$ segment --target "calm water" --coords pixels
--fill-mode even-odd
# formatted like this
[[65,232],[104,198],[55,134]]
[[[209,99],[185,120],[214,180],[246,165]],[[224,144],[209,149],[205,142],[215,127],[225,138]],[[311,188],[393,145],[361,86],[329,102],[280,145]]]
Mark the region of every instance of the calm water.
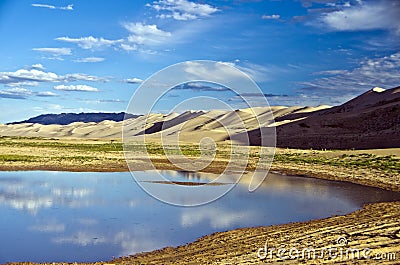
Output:
[[[147,251],[167,246],[174,246],[190,242],[201,236],[217,231],[223,231],[235,228],[286,223],[296,221],[302,221],[348,213],[357,209],[365,203],[400,199],[400,194],[352,184],[271,174],[264,185],[254,193],[249,193],[246,186],[237,185],[230,193],[213,203],[193,208],[171,206],[149,196],[134,182],[129,172],[119,173],[83,173],[29,171],[31,172],[0,172],[0,237],[0,262],[21,261],[49,262],[54,261],[88,261],[109,260],[114,257]],[[201,181],[203,176],[199,174],[189,174],[173,172],[168,172],[170,179],[197,181]],[[154,178],[155,172],[146,172],[149,176]],[[167,184],[153,183],[163,188]],[[212,186],[207,189],[219,188]]]

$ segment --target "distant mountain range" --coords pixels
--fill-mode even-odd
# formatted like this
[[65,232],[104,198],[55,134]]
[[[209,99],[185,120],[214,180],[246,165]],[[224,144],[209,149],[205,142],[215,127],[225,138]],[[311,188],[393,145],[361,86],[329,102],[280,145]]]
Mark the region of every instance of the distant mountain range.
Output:
[[124,112],[118,113],[72,113],[50,114],[45,114],[34,117],[27,120],[17,122],[9,123],[8,124],[34,123],[45,125],[51,125],[55,124],[60,125],[67,125],[76,122],[82,122],[86,123],[91,122],[97,122],[95,123],[101,122],[107,120],[119,122],[124,120],[125,114],[127,118],[137,118],[139,115],[128,114]]
[[[380,88],[374,88],[351,100],[339,106],[332,107],[324,105],[316,107],[304,107],[298,106],[288,107],[282,106],[262,107],[229,111],[222,110],[202,111],[188,111],[181,114],[175,113],[165,114],[131,115],[124,128],[124,137],[128,137],[133,140],[146,134],[146,140],[159,142],[161,138],[166,141],[178,139],[182,142],[197,143],[205,137],[212,137],[216,142],[233,141],[240,142],[244,139],[249,139],[251,145],[261,145],[260,135],[274,135],[271,130],[276,130],[276,146],[286,148],[341,149],[400,148],[400,87],[385,90]],[[42,115],[14,124],[0,125],[0,136],[16,136],[89,139],[90,138],[118,139],[122,137],[123,120],[126,114],[122,113],[83,113],[77,114],[71,113]],[[224,126],[231,128],[230,136]],[[264,121],[261,125],[260,120]]]

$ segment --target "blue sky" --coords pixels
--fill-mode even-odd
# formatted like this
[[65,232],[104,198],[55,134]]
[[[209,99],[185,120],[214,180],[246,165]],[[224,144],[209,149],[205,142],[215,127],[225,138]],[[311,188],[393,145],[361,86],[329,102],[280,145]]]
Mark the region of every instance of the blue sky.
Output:
[[[337,105],[375,86],[390,88],[400,85],[400,25],[398,17],[400,6],[398,1],[368,1],[300,0],[296,1],[218,0],[163,0],[149,1],[127,0],[82,1],[76,0],[0,0],[0,32],[2,39],[0,46],[0,123],[15,121],[46,113],[79,112],[117,112],[125,110],[132,95],[142,82],[158,71],[170,65],[189,60],[211,60],[227,63],[240,69],[256,81],[271,105],[313,105],[326,104]],[[223,89],[205,89],[203,85],[188,85],[171,92],[156,111],[166,111],[186,98],[193,96],[209,96],[221,99],[235,107],[232,93]]]

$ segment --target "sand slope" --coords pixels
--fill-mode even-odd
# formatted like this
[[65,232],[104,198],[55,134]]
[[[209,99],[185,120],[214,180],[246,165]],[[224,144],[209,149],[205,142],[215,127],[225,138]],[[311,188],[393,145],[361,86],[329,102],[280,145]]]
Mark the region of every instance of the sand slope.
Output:
[[[301,148],[308,148],[349,149],[354,148],[358,149],[400,147],[400,87],[384,91],[375,88],[339,106],[310,113],[302,119],[289,123],[277,127],[277,145],[282,147]],[[300,117],[293,114],[286,117],[292,120]],[[278,117],[277,121],[282,120]]]
[[[229,111],[222,110],[204,111],[189,111],[179,114],[175,113],[167,114],[151,114],[135,117],[125,121],[124,136],[132,140],[144,137],[151,141],[160,141],[161,138],[166,141],[174,142],[178,141],[182,142],[197,143],[206,136],[217,142],[230,140],[241,141],[249,136],[251,145],[260,145],[260,132],[267,133],[276,128],[277,138],[277,146],[294,148],[335,149],[352,149],[400,147],[400,87],[387,90],[375,88],[339,106],[333,107],[325,105],[314,107],[293,106],[289,107],[282,106],[262,107]],[[98,123],[92,122],[77,122],[66,125],[46,125],[27,123],[8,125],[0,125],[0,136],[7,136],[94,139],[121,139],[124,121],[103,121]]]
[[[206,112],[202,111],[187,111],[181,114],[174,113],[166,115],[164,114],[149,114],[129,119],[125,121],[125,136],[133,139],[145,136],[148,139],[157,141],[162,137],[167,140],[172,140],[178,137],[180,141],[187,142],[197,142],[206,136],[212,138],[217,142],[227,140],[233,135],[257,129],[261,126],[273,126],[274,122],[273,117],[284,117],[298,112],[309,113],[322,108],[304,107],[292,107],[276,106],[274,107],[260,107],[252,109],[243,109],[232,111],[218,110],[214,110]],[[107,139],[120,139],[122,135],[122,129],[124,122],[110,121],[106,120],[98,123],[92,122],[76,122],[65,125],[53,124],[49,125],[45,125],[34,123],[27,123],[0,125],[0,136],[7,136],[38,137],[52,138]]]

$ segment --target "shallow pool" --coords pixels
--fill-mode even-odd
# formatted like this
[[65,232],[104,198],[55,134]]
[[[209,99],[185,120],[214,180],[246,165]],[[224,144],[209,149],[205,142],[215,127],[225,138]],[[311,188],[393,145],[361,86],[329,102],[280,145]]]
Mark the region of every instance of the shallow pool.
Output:
[[[246,185],[238,185],[226,195],[211,203],[196,207],[179,207],[166,204],[151,197],[141,189],[128,172],[118,173],[87,173],[32,171],[0,172],[0,234],[2,239],[0,245],[0,262],[22,261],[45,262],[61,261],[74,262],[105,261],[117,257],[169,246],[175,246],[193,241],[197,238],[210,233],[244,227],[279,224],[327,217],[340,214],[345,214],[360,208],[364,203],[395,200],[400,200],[400,194],[379,189],[344,183],[307,178],[270,174],[264,184],[255,192],[249,193]],[[168,171],[163,173],[173,180],[186,181],[201,181],[211,175]],[[155,172],[141,172],[150,178],[154,180]],[[161,189],[168,184],[153,182]],[[222,187],[217,185],[206,188],[210,189]]]

